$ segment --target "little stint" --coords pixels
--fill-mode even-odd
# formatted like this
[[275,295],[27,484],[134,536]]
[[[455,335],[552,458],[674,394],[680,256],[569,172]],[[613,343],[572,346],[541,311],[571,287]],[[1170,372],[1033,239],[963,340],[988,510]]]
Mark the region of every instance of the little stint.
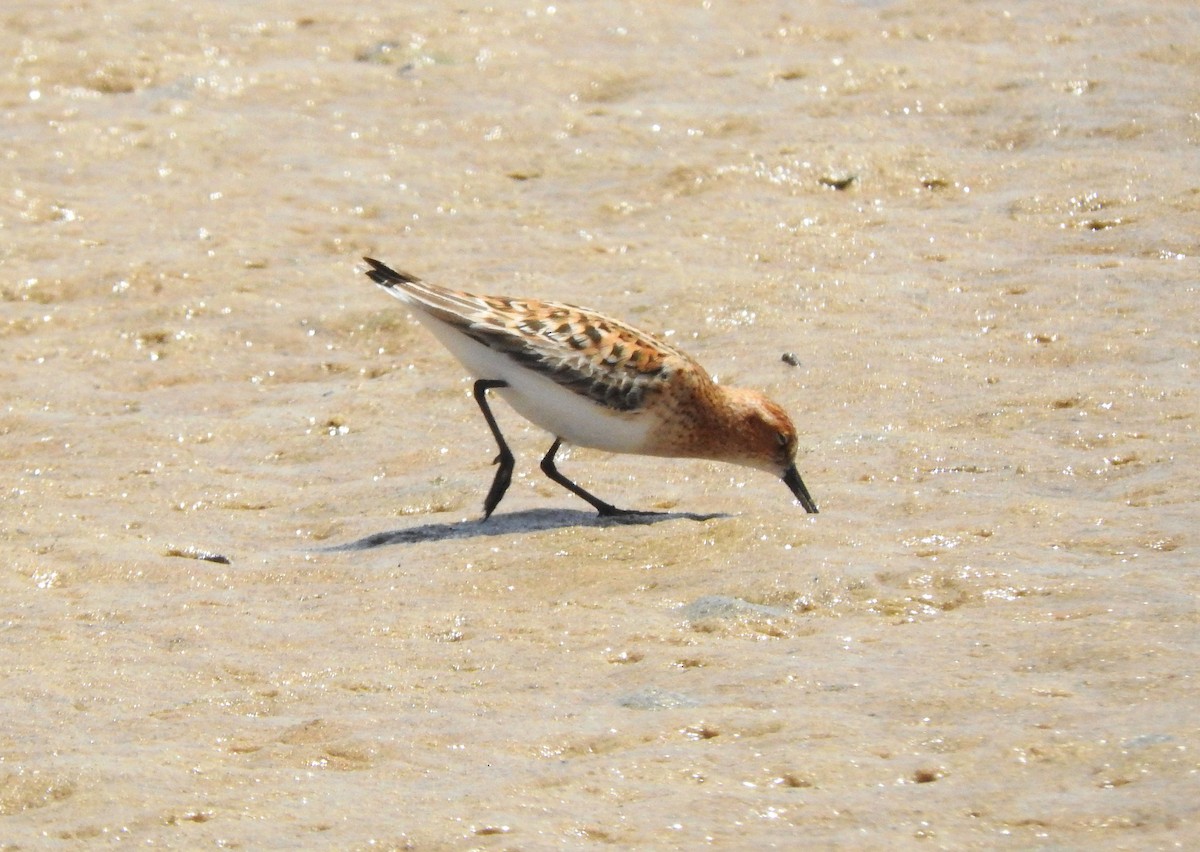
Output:
[[435,286],[367,257],[368,278],[414,309],[415,315],[476,379],[473,394],[499,447],[498,469],[484,503],[485,520],[497,508],[510,483],[515,460],[488,405],[487,392],[495,389],[517,412],[555,437],[540,466],[548,477],[592,505],[603,516],[651,513],[619,509],[588,492],[558,471],[553,460],[562,442],[619,453],[709,459],[760,469],[780,477],[808,513],[819,511],[794,465],[798,437],[790,419],[778,405],[757,391],[718,385],[701,365],[678,349],[613,318],[579,307],[542,301],[470,294]]

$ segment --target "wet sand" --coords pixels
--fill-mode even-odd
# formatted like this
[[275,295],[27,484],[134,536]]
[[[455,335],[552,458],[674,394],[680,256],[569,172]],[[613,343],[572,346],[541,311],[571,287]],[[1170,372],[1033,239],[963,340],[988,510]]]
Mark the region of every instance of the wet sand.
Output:
[[[17,2],[1,12],[0,151],[0,472],[0,656],[0,841],[9,849],[102,842],[161,847],[547,849],[562,847],[1181,848],[1196,843],[1199,807],[1197,492],[1200,18],[1192,2],[997,4],[882,2],[396,6],[376,2],[338,13],[290,2],[174,6],[120,1],[81,8]],[[642,524],[607,524],[536,470],[550,438],[496,405],[519,462],[512,490],[489,524],[477,524],[495,450],[457,362],[361,274],[363,253],[447,286],[586,304],[670,337],[726,382],[761,387],[790,410],[801,432],[800,470],[823,513],[808,517],[771,476],[715,464],[571,451],[559,467],[603,499],[674,514]]]

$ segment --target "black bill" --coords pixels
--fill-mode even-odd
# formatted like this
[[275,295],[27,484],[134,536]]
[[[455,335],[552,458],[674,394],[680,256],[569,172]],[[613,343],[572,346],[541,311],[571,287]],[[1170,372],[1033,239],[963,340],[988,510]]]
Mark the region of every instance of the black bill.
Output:
[[784,473],[783,480],[808,513],[818,513],[817,505],[809,493],[794,464]]

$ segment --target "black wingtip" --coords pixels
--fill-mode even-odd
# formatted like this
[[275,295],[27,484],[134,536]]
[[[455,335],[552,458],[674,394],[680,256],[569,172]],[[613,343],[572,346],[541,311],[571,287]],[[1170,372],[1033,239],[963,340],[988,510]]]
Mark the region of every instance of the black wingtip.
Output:
[[407,273],[394,270],[378,260],[368,257],[362,259],[372,268],[366,271],[366,275],[375,283],[386,288],[392,287],[398,284],[417,283],[420,279]]

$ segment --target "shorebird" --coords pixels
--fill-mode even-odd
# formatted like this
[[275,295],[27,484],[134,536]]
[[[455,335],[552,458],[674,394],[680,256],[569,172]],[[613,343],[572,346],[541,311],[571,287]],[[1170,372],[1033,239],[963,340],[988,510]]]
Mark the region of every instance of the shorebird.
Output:
[[808,513],[819,511],[793,463],[797,448],[796,429],[783,409],[758,391],[718,385],[698,362],[678,349],[611,317],[580,307],[536,300],[472,294],[436,286],[367,257],[368,278],[415,310],[414,314],[476,379],[472,391],[499,449],[498,469],[484,503],[484,520],[491,516],[510,485],[515,460],[489,406],[487,392],[494,389],[517,412],[555,437],[539,467],[549,478],[589,503],[603,516],[655,513],[619,509],[588,492],[558,471],[554,458],[562,443],[620,453],[716,460],[759,469],[780,477]]

